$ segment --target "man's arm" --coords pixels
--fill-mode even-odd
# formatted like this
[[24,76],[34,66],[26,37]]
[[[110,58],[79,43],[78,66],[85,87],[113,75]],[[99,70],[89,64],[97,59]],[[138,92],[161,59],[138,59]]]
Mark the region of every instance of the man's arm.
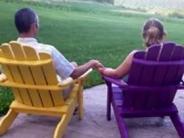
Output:
[[58,51],[55,47],[51,47],[52,49],[52,56],[54,65],[56,69],[56,71],[58,74],[62,79],[66,79],[68,77],[72,77],[74,79],[78,78],[80,76],[85,73],[88,69],[93,68],[103,67],[103,65],[97,60],[91,60],[88,62],[82,65],[78,66],[77,65],[76,63],[71,63]]
[[97,60],[90,60],[90,61],[86,63],[75,68],[71,75],[69,76],[72,77],[74,79],[78,78],[80,76],[85,73],[85,72],[91,68],[96,68],[103,67],[103,65]]

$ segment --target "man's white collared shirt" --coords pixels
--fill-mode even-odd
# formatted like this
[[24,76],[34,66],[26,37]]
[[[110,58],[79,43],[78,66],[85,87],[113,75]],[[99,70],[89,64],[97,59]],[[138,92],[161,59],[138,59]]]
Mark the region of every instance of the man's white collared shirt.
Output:
[[20,37],[16,40],[20,43],[24,45],[24,44],[29,46],[33,48],[38,52],[45,52],[51,54],[52,59],[54,64],[54,66],[58,75],[63,79],[65,79],[71,75],[75,68],[59,51],[53,46],[45,44],[39,43],[38,42],[35,38],[22,38]]

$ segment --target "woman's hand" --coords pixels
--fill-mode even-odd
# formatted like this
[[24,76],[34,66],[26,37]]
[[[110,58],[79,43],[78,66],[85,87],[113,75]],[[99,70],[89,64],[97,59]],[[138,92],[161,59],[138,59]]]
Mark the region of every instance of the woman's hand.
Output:
[[114,72],[114,69],[110,68],[106,68],[104,67],[102,68],[98,68],[98,71],[103,75],[107,75],[107,76],[113,72]]

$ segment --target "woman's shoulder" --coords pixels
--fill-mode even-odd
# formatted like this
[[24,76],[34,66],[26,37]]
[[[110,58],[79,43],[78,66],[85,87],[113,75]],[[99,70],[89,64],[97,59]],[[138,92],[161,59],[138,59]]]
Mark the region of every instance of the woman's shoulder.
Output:
[[132,60],[135,54],[135,53],[140,52],[145,50],[141,50],[135,49],[137,50],[133,50],[128,54],[127,58],[128,60]]
[[140,50],[136,49],[134,50],[133,50],[128,54],[130,55],[134,55],[135,53],[143,51],[144,50]]
[[131,61],[135,53],[139,51],[137,50],[132,50],[127,56],[125,60],[127,61]]

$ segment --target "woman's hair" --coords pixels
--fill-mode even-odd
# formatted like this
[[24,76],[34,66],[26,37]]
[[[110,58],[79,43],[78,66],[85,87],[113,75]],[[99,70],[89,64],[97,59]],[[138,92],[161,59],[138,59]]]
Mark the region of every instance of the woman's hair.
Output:
[[142,35],[144,39],[144,43],[146,47],[148,47],[154,44],[158,44],[162,42],[163,41],[163,37],[167,34],[166,33],[164,29],[164,27],[161,21],[155,18],[150,18],[152,19],[147,20],[144,25],[143,27],[142,34]]

